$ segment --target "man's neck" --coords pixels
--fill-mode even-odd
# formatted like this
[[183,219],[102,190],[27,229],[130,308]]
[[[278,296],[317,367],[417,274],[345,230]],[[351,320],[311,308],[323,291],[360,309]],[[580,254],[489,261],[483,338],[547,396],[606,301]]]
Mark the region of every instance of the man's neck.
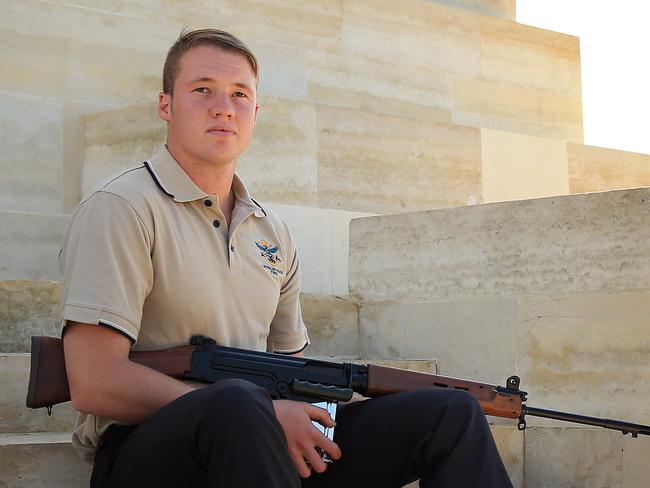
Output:
[[232,186],[236,165],[236,161],[221,166],[217,166],[206,161],[194,160],[183,155],[183,151],[173,146],[168,144],[168,150],[181,167],[197,186],[207,194],[216,196],[220,207],[228,223],[230,223],[232,212],[235,202],[235,195]]

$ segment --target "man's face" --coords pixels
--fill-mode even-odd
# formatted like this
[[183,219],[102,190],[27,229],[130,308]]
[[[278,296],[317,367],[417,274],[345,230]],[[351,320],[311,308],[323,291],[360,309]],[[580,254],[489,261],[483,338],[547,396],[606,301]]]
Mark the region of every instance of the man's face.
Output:
[[220,167],[233,163],[249,144],[259,107],[256,102],[256,79],[247,59],[240,54],[209,46],[200,46],[190,50],[181,58],[179,74],[175,81],[173,96],[162,92],[159,99],[159,116],[168,122],[167,143],[174,156],[182,162]]

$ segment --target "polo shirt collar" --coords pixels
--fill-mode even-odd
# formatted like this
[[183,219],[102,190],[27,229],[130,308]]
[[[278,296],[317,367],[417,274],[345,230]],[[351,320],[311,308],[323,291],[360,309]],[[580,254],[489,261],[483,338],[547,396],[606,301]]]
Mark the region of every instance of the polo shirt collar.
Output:
[[[180,203],[188,202],[211,197],[196,185],[170,153],[166,145],[163,145],[155,155],[144,164],[158,188],[171,198]],[[237,205],[249,207],[259,217],[266,217],[267,213],[263,207],[251,197],[246,187],[236,173],[233,177],[232,187],[234,191]]]

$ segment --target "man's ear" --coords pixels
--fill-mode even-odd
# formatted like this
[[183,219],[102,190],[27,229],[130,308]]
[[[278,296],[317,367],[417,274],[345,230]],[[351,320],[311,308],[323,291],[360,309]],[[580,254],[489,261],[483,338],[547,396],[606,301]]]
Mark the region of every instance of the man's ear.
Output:
[[259,112],[260,106],[257,102],[255,108],[254,121],[254,125],[256,124],[257,118]]
[[160,92],[159,94],[158,111],[160,118],[168,122],[171,120],[172,110],[172,95],[164,92]]

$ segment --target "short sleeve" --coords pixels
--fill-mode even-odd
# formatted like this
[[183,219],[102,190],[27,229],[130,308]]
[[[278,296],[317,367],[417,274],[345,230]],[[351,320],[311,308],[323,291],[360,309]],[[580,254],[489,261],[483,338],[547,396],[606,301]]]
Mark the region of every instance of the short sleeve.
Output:
[[270,351],[287,354],[296,353],[302,350],[309,344],[309,340],[306,327],[303,321],[299,297],[300,293],[300,264],[298,254],[292,242],[292,259],[281,288],[277,309],[271,324],[268,340]]
[[63,328],[67,321],[104,325],[113,328],[136,342],[142,316],[143,304],[153,285],[153,270],[151,258],[152,238],[145,224],[132,205],[121,196],[105,191],[99,191],[92,195],[75,209],[59,259],[60,266],[63,273],[63,286],[60,313],[60,323]]

